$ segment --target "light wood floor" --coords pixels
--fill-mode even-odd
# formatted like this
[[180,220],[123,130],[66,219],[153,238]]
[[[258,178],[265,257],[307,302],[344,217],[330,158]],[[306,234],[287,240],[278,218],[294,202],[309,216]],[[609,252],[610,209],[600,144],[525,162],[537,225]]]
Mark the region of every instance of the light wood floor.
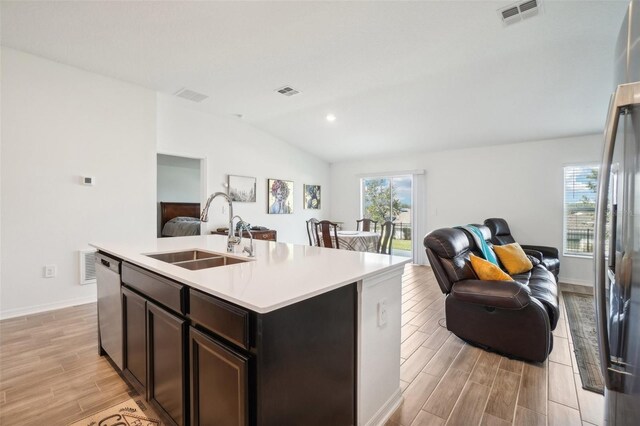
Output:
[[129,388],[106,360],[98,356],[96,304],[88,304],[40,314],[0,321],[0,424],[4,426],[15,425],[66,425],[128,399]]
[[[387,425],[498,425],[517,424],[530,425],[574,425],[602,424],[603,397],[581,388],[563,308],[560,324],[555,332],[555,348],[548,362],[541,365],[512,361],[467,345],[438,324],[443,322],[443,298],[430,268],[408,264],[403,278],[402,359],[401,374],[404,402]],[[106,360],[97,354],[96,304],[89,304],[40,314],[0,321],[0,425],[66,425],[127,399],[130,389]]]
[[554,333],[554,349],[546,363],[539,364],[516,361],[468,345],[441,326],[444,322],[444,300],[431,269],[425,266],[407,265],[403,278],[401,386],[403,391],[404,402],[388,422],[387,426],[454,425],[517,425],[582,426],[603,424],[603,396],[583,390],[573,354],[573,346],[562,303],[561,318]]

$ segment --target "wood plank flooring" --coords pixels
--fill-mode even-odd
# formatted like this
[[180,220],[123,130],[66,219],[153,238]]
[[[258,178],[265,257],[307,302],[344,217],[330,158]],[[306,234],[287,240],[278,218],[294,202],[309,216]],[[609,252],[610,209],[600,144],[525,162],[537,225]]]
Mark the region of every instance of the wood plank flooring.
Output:
[[0,321],[0,425],[66,425],[128,399],[129,388],[105,358],[98,356],[96,303]]
[[[444,300],[429,266],[408,265],[403,276],[401,387],[405,401],[387,424],[391,426],[458,425],[599,425],[603,423],[603,396],[582,389],[563,308],[559,327],[554,334],[555,348],[549,360],[543,364],[533,364],[514,361],[467,345],[444,328]],[[95,303],[0,321],[0,425],[66,425],[127,399],[131,390],[105,359],[97,354],[97,324]]]
[[582,389],[574,355],[572,342],[562,301],[560,322],[554,333],[554,349],[547,361],[541,364],[516,361],[466,344],[444,328],[444,298],[429,266],[407,265],[403,278],[401,386],[405,400],[388,422],[387,426],[460,425],[530,425],[534,426],[603,425],[604,401],[602,396]]

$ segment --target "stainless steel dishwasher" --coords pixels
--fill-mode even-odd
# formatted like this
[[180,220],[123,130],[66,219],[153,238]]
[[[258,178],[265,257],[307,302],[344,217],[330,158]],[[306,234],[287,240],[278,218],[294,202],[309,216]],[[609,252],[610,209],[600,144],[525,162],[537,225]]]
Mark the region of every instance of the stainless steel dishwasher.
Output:
[[115,259],[109,257],[101,253],[96,253],[96,263],[98,323],[99,331],[99,343],[101,347],[118,367],[121,371],[123,368],[123,318],[121,298],[120,279],[120,272],[121,262]]

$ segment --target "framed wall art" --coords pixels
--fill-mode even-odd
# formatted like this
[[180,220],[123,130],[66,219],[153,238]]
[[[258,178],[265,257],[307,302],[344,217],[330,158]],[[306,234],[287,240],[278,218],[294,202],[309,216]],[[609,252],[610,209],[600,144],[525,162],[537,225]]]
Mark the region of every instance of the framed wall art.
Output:
[[268,179],[268,214],[289,214],[293,213],[293,181],[289,181],[276,179]]
[[228,193],[232,201],[237,202],[256,202],[256,178],[254,177],[239,176],[233,175],[228,175]]
[[304,184],[304,208],[307,209],[317,209],[315,210],[321,209],[321,185],[310,185]]

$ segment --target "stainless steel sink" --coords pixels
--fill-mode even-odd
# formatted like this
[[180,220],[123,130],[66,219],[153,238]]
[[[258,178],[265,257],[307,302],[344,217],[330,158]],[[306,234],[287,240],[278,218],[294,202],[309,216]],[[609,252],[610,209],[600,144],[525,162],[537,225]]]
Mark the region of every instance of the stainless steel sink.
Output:
[[164,253],[148,254],[146,256],[184,268],[192,270],[197,270],[230,265],[247,262],[248,260],[225,256],[220,254],[193,249],[185,251]]
[[175,252],[166,253],[150,254],[146,255],[148,256],[161,261],[169,263],[173,263],[203,259],[215,257],[219,257],[219,254],[194,249],[194,250]]
[[196,260],[183,262],[173,263],[177,266],[192,270],[197,270],[215,267],[230,265],[234,264],[243,263],[247,261],[245,260],[223,256],[218,257]]

